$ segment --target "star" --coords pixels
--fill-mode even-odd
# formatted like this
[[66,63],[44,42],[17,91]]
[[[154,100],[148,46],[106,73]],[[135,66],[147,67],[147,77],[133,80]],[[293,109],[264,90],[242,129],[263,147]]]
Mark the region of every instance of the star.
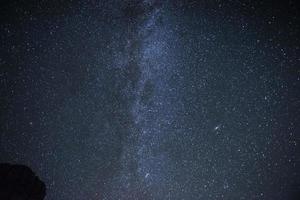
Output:
[[145,178],[148,178],[150,174],[151,173],[146,173]]
[[217,131],[221,128],[221,124],[218,125],[214,127],[214,131]]

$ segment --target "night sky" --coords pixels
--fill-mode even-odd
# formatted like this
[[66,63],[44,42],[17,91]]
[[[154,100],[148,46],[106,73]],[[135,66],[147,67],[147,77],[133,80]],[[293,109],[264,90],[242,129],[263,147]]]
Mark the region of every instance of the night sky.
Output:
[[166,1],[144,0],[20,1],[7,0],[0,3],[0,126],[0,162],[24,164],[32,168],[47,185],[47,200],[216,200],[285,200],[296,199],[300,189],[300,10],[297,1],[264,1],[170,0]]

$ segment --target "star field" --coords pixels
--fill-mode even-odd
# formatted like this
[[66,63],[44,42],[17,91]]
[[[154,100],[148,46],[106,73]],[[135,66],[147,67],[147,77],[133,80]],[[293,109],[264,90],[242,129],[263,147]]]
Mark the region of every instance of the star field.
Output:
[[200,200],[233,199],[296,200],[300,190],[299,141],[300,123],[300,72],[299,7],[295,1],[267,2],[233,1],[208,1],[176,0],[172,1],[136,0],[80,1],[41,1],[35,2],[7,1],[1,3],[0,94],[0,161],[29,165],[47,185],[47,200],[76,200],[89,199],[93,200],[142,199]]

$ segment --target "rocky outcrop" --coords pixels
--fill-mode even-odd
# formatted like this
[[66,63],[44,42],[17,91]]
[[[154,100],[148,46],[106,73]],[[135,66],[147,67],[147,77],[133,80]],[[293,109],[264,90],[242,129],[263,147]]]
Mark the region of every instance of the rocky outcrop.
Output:
[[0,163],[0,199],[7,200],[43,200],[46,194],[46,189],[45,185],[34,173],[29,167],[22,165],[14,165],[6,163]]

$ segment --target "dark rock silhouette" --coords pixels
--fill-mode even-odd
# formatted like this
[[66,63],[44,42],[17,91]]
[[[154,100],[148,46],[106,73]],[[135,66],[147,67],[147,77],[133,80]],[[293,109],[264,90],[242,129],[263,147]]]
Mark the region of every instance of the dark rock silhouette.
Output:
[[0,163],[0,199],[3,200],[43,200],[46,194],[46,189],[45,185],[34,173],[29,167],[22,165],[16,165],[5,163]]

